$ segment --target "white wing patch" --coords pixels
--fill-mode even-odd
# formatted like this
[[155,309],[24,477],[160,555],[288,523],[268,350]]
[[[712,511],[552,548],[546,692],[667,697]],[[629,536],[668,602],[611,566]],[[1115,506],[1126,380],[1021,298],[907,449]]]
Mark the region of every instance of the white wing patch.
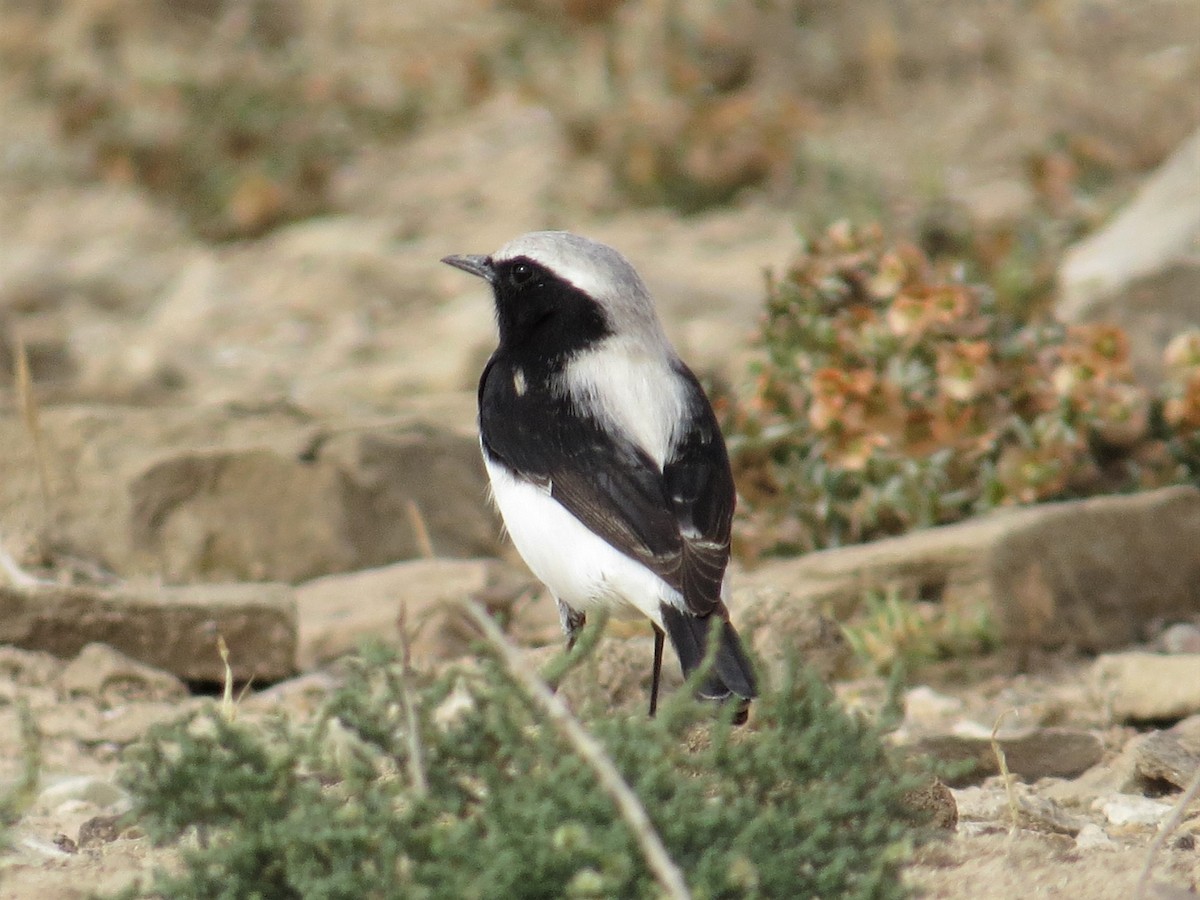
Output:
[[685,383],[672,368],[672,359],[658,347],[648,348],[645,344],[615,336],[601,343],[598,347],[580,354],[569,362],[562,377],[565,389],[611,433],[628,437],[650,457],[661,470],[673,451],[689,413],[690,400]]

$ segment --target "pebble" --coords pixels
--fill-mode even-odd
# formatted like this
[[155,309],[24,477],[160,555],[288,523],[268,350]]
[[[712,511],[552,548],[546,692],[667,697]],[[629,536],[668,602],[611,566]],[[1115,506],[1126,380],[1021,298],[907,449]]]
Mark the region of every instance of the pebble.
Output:
[[1101,810],[1110,824],[1119,826],[1124,825],[1142,825],[1151,826],[1160,824],[1172,812],[1172,805],[1141,796],[1125,794],[1118,794],[1102,802]]
[[1177,623],[1166,628],[1159,637],[1158,643],[1166,653],[1177,654],[1185,653],[1190,654],[1200,653],[1200,627],[1190,623]]
[[1081,850],[1104,849],[1116,849],[1116,845],[1103,829],[1095,823],[1087,823],[1080,830],[1075,839],[1075,846]]
[[913,688],[906,692],[904,698],[905,724],[909,726],[923,726],[927,727],[941,724],[946,720],[961,714],[963,707],[963,701],[957,698],[938,693],[928,686],[922,685]]
[[55,781],[40,792],[37,799],[38,804],[45,809],[57,809],[70,802],[83,801],[99,808],[114,808],[127,807],[129,803],[128,795],[117,786],[106,780],[92,776],[68,776]]

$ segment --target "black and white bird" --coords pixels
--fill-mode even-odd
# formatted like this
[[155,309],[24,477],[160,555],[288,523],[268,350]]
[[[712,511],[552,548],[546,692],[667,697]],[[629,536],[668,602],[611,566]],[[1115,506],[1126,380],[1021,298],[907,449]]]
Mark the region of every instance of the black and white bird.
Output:
[[512,541],[532,571],[554,594],[570,648],[591,609],[606,608],[618,615],[640,614],[652,621],[655,639],[649,713],[656,711],[664,632],[671,640],[686,677],[702,663],[711,627],[721,628],[714,666],[698,693],[705,698],[739,703],[737,720],[743,721],[757,682],[739,638],[729,621],[727,568],[735,493],[726,447],[714,412],[698,381],[669,344],[644,283],[628,260],[613,248],[568,232],[534,232],[515,238],[494,254],[446,256],[443,262],[485,279],[493,288],[500,343],[482,373],[478,391],[481,446],[494,497]]

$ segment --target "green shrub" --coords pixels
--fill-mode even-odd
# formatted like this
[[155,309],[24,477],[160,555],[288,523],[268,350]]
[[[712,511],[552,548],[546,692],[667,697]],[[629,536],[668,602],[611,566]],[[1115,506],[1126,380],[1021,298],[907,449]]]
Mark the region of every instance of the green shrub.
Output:
[[[157,841],[182,840],[182,862],[175,873],[158,873],[142,895],[177,898],[322,897],[652,897],[661,895],[634,837],[581,758],[494,660],[429,681],[405,677],[395,659],[380,650],[349,660],[344,682],[312,722],[277,721],[268,728],[231,720],[214,707],[154,732],[131,755],[123,775],[142,825]],[[665,702],[656,720],[603,713],[587,723],[639,798],[695,897],[900,897],[899,867],[912,835],[913,820],[902,799],[911,779],[898,775],[874,728],[843,713],[824,686],[792,665],[780,685],[763,693],[749,727],[738,729],[682,692]],[[406,696],[414,701],[417,736],[405,725]],[[424,777],[411,777],[414,749]]]
[[881,591],[871,591],[865,597],[858,614],[842,626],[847,640],[866,669],[874,674],[911,673],[926,664],[948,659],[974,656],[994,650],[1000,639],[998,628],[986,606],[962,611],[951,609],[944,604],[914,598],[894,587]]
[[998,311],[987,288],[966,283],[952,267],[935,268],[916,247],[886,245],[879,230],[837,224],[802,252],[784,277],[770,284],[759,341],[764,356],[748,399],[722,403],[744,505],[737,538],[742,553],[797,552],[860,541],[957,520],[997,507],[1200,480],[1200,330],[1179,335],[1167,350],[1167,378],[1156,392],[1138,387],[1129,368],[1127,336],[1115,326],[1065,326],[1052,322],[1022,323]]
[[310,75],[255,65],[247,57],[210,72],[156,80],[128,78],[56,87],[55,99],[64,133],[86,147],[98,175],[108,180],[134,182],[173,204],[198,234],[211,240],[255,236],[283,223],[330,210],[330,178],[348,149],[346,130],[351,110],[339,110],[335,98],[320,95]]
[[24,700],[19,700],[17,708],[23,746],[22,751],[22,768],[20,777],[0,793],[0,853],[7,849],[10,841],[10,830],[36,795],[41,767],[41,736],[30,708]]

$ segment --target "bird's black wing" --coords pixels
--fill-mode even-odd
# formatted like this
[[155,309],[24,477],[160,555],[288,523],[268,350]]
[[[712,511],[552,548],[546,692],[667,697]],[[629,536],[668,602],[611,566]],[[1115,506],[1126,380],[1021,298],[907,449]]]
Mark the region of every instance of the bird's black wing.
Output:
[[721,586],[729,553],[729,535],[734,503],[734,488],[725,447],[715,417],[698,383],[687,368],[679,367],[691,393],[690,413],[678,447],[661,471],[645,452],[608,431],[594,419],[576,414],[565,397],[532,386],[519,396],[512,388],[512,369],[494,358],[484,373],[480,386],[480,426],[484,452],[519,476],[550,488],[551,496],[600,537],[625,554],[643,563],[683,596],[689,612],[704,617],[720,607]]

